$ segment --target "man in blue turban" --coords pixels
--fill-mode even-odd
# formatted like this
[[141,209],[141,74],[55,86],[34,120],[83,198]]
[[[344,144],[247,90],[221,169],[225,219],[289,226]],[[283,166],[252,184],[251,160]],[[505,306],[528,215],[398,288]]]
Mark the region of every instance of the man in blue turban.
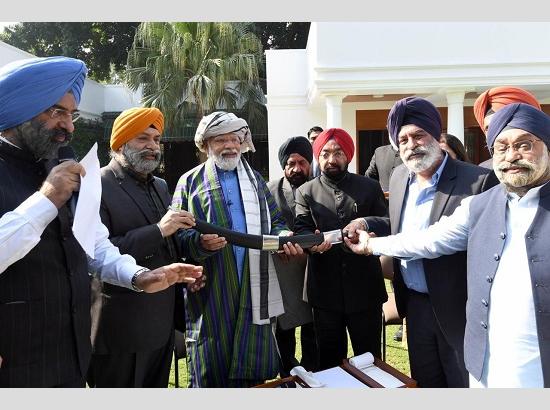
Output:
[[[452,215],[422,231],[381,238],[369,239],[365,232],[361,232],[358,244],[347,243],[355,252],[393,255],[400,258],[432,258],[467,250],[468,265],[467,274],[468,293],[464,345],[464,361],[470,376],[470,387],[550,387],[550,291],[550,263],[547,239],[550,228],[550,116],[526,104],[508,104],[494,114],[487,133],[487,144],[492,152],[494,168],[501,184],[481,194],[466,198]],[[448,272],[440,271],[444,278]]]
[[[391,177],[389,187],[389,217],[391,232],[411,234],[427,227],[446,215],[452,214],[463,198],[480,193],[485,187],[489,171],[474,165],[453,159],[442,150],[438,142],[441,134],[441,117],[436,107],[427,100],[417,97],[408,97],[396,102],[389,114],[388,125],[391,140],[397,145],[403,164],[395,169]],[[432,259],[404,260],[393,259],[393,282],[396,305],[401,318],[407,317],[407,331],[411,374],[420,387],[465,387],[469,384],[463,358],[463,348],[467,283],[466,278],[466,253]],[[365,217],[365,222],[374,230],[376,221]]]
[[201,275],[202,268],[183,264],[174,264],[150,270],[137,265],[132,257],[120,254],[108,239],[108,231],[98,217],[90,222],[89,231],[95,238],[94,260],[88,257],[72,233],[72,215],[66,203],[80,184],[80,177],[85,175],[85,169],[75,161],[55,162],[58,148],[68,143],[74,130],[73,122],[79,114],[77,109],[86,75],[86,67],[82,61],[63,57],[25,59],[0,69],[0,362],[0,387],[83,387],[91,356],[90,291],[89,271],[95,273],[101,280],[138,291],[155,292],[165,289],[177,281],[192,281]]

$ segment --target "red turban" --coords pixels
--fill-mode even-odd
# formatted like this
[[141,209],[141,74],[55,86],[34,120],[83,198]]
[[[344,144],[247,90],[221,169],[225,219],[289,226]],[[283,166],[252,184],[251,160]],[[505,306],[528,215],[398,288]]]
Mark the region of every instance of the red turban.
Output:
[[520,88],[502,86],[489,89],[482,93],[476,100],[473,108],[475,117],[481,129],[484,130],[484,119],[488,110],[491,109],[495,112],[508,104],[517,103],[526,103],[540,110],[542,109],[536,98],[530,93]]
[[313,152],[316,159],[318,160],[321,151],[325,145],[330,139],[334,139],[338,143],[345,154],[349,163],[353,157],[354,153],[354,145],[352,137],[344,130],[340,128],[332,128],[325,130],[318,135],[313,145]]

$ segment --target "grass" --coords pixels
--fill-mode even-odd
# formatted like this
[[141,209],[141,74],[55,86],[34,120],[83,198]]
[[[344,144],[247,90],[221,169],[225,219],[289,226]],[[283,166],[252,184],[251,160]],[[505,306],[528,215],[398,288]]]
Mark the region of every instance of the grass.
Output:
[[[410,371],[408,357],[408,353],[406,345],[401,342],[397,342],[392,339],[399,326],[397,325],[391,325],[386,327],[386,342],[387,346],[386,351],[386,362],[406,375],[410,376]],[[188,383],[187,364],[185,359],[180,359],[178,363],[180,387],[187,387]],[[296,334],[296,339],[298,342],[296,348],[296,357],[299,361],[301,357],[301,347],[299,343],[300,338],[299,335],[300,330],[298,327]],[[169,382],[169,387],[175,387],[175,380],[174,363],[173,361]],[[348,357],[354,356],[351,344],[348,337]],[[388,292],[392,292],[391,286],[389,285],[389,281],[386,280],[386,287]]]

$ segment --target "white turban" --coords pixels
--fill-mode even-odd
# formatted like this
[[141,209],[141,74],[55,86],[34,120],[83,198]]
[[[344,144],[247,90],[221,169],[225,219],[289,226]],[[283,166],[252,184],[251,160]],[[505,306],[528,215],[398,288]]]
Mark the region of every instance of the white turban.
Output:
[[255,153],[255,148],[252,141],[252,137],[247,122],[243,119],[238,117],[232,113],[229,113],[220,111],[218,112],[214,112],[202,118],[197,129],[194,140],[197,147],[203,152],[208,152],[205,148],[205,143],[209,138],[228,133],[233,133],[237,135],[241,143],[241,152],[243,153],[249,150]]

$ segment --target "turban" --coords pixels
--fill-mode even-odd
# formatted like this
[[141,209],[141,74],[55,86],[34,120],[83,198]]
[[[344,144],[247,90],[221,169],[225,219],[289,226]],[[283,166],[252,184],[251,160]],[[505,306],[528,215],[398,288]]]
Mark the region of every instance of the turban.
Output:
[[332,128],[325,130],[318,135],[313,145],[313,152],[316,159],[318,160],[321,150],[330,139],[334,139],[340,146],[344,152],[346,156],[349,163],[353,157],[354,153],[354,145],[352,137],[344,130],[340,128]]
[[122,145],[131,140],[144,131],[152,125],[162,134],[164,127],[164,117],[161,111],[156,108],[143,108],[137,107],[123,111],[114,121],[111,134],[110,145],[112,150],[115,151],[119,149]]
[[387,122],[387,127],[389,134],[390,143],[398,150],[398,136],[402,126],[413,124],[421,128],[437,140],[439,141],[442,130],[442,122],[440,114],[436,107],[426,99],[418,97],[406,97],[396,102],[390,111]]
[[281,145],[279,149],[278,156],[281,166],[284,170],[289,157],[293,154],[298,154],[305,158],[311,164],[313,156],[313,152],[311,144],[308,139],[302,136],[296,136],[288,139]]
[[252,141],[252,136],[247,123],[244,119],[238,117],[232,113],[223,112],[214,112],[209,115],[202,118],[198,125],[194,139],[196,145],[201,152],[206,152],[205,143],[209,138],[228,133],[233,133],[237,135],[241,143],[241,152],[246,152],[250,150],[255,153],[255,148]]
[[498,135],[506,129],[520,129],[529,132],[542,140],[550,149],[550,116],[528,104],[520,103],[515,103],[507,105],[495,113],[488,128],[487,137],[487,146],[492,147]]
[[83,61],[66,57],[50,57],[19,60],[0,68],[0,131],[17,126],[35,117],[54,105],[69,91],[73,94],[78,106],[81,98],[81,92],[84,85],[87,69]]
[[473,107],[474,115],[481,129],[484,130],[484,119],[488,110],[491,109],[495,112],[507,105],[513,103],[525,103],[531,105],[541,111],[541,106],[532,94],[522,89],[513,87],[496,87],[483,92],[476,100]]

